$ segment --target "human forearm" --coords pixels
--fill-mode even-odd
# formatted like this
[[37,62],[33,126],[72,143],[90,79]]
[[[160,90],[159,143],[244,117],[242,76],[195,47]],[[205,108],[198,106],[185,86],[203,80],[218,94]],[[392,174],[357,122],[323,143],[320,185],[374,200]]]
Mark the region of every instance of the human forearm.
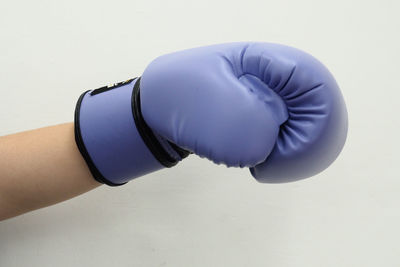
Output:
[[75,143],[74,134],[74,123],[66,123],[57,125],[0,137],[0,220],[8,218],[36,209],[51,205],[73,197],[93,189],[101,184],[95,181],[92,176]]

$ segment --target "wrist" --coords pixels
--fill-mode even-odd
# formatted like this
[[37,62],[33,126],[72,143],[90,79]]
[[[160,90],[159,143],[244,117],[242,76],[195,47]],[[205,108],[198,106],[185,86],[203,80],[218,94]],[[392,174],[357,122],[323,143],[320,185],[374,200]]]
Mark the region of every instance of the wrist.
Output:
[[167,140],[156,134],[149,128],[141,116],[140,105],[139,79],[132,79],[114,85],[84,92],[80,97],[77,103],[75,113],[75,138],[77,145],[93,176],[98,181],[113,186],[121,185],[132,179],[166,167],[172,167],[182,158]]

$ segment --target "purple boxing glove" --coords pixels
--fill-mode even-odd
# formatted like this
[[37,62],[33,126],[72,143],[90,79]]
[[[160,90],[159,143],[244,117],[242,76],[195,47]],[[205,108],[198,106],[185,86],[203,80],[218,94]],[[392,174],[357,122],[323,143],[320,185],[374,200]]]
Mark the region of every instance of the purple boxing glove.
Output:
[[111,86],[85,92],[79,99],[75,115],[76,142],[93,175],[98,181],[113,185],[123,184],[131,179],[165,167],[171,167],[190,153],[230,166],[249,167],[253,176],[261,182],[283,182],[309,177],[327,168],[339,154],[345,142],[347,131],[347,113],[341,93],[333,77],[321,63],[311,56],[299,50],[281,45],[265,43],[230,43],[186,50],[162,56],[150,63],[140,79],[131,80]]

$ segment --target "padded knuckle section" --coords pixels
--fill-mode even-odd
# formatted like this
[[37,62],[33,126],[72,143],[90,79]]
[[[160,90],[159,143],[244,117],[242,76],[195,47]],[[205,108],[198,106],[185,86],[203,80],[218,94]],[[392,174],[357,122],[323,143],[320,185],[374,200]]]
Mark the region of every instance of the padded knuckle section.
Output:
[[[280,120],[280,127],[275,146],[265,162],[252,170],[253,175],[259,174],[260,179],[267,177],[273,179],[294,180],[307,177],[315,174],[327,167],[337,156],[344,144],[347,128],[347,114],[340,91],[333,77],[321,63],[311,56],[303,52],[293,48],[269,45],[268,49],[264,48],[259,44],[254,44],[246,48],[242,59],[243,73],[255,76],[265,84],[261,94],[270,95],[271,90],[276,93],[284,104],[287,114],[286,120]],[[276,107],[270,110],[277,112]],[[271,104],[266,101],[266,105]]]
[[298,146],[310,144],[317,139],[322,132],[320,128],[326,123],[326,119],[328,115],[328,105],[320,95],[324,85],[319,83],[318,85],[314,86],[309,89],[301,89],[296,92],[289,94],[289,96],[282,96],[287,106],[288,112],[288,119],[285,123],[281,125],[281,133],[279,136],[279,143],[287,143],[293,146],[286,147],[295,151]]
[[323,97],[325,86],[318,74],[318,66],[314,64],[311,66],[307,65],[302,62],[297,62],[295,58],[288,57],[274,54],[252,52],[250,47],[245,47],[240,58],[244,74],[238,79],[244,82],[251,92],[257,94],[258,98],[263,101],[269,106],[269,110],[277,117],[277,122],[281,125],[276,146],[276,150],[280,153],[285,154],[287,150],[297,151],[301,151],[302,147],[312,142],[318,137],[319,129],[328,115],[327,105],[328,99]]

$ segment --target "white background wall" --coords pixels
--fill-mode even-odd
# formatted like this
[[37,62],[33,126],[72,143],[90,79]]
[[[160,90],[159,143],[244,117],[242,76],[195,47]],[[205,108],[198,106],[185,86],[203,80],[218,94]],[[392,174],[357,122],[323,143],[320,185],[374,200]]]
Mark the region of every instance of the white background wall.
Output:
[[103,187],[72,200],[0,223],[0,266],[231,266],[400,266],[400,210],[399,122],[400,2],[395,0],[277,1],[234,0],[170,1],[75,0],[63,1],[22,1],[0,0],[0,135],[26,130],[73,120],[75,102],[82,91],[139,75],[152,58],[164,53],[191,47],[222,42],[250,40],[276,42],[295,46],[311,53],[325,63],[338,80],[348,105],[350,125],[347,143],[339,159],[325,172],[307,180],[286,184],[258,184],[245,169],[229,169],[192,156],[177,167],[151,174],[118,188]]

